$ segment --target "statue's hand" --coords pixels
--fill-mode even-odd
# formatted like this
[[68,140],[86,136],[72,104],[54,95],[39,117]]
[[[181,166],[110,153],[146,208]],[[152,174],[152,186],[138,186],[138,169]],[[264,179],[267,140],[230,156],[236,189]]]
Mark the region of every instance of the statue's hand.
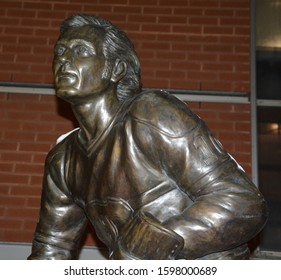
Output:
[[125,230],[121,232],[121,235],[111,256],[112,259],[174,259],[182,249],[184,241],[178,234],[162,226],[161,223],[149,215],[140,211],[138,212]]

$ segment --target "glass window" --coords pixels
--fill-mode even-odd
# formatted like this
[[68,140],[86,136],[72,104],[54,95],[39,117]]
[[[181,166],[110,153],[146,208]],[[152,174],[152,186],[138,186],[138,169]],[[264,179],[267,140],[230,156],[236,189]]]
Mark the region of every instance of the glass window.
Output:
[[[281,252],[281,109],[280,105],[281,95],[281,0],[256,0],[256,83],[258,104],[263,104],[263,106],[258,106],[257,111],[258,147],[258,169],[259,187],[268,202],[270,214],[267,224],[260,237],[260,251],[277,251]],[[259,102],[262,98],[263,102]]]
[[260,249],[268,251],[281,251],[281,107],[258,107],[257,113],[258,119],[258,159],[259,185],[260,189],[268,203],[270,212],[267,224],[261,235],[261,240]]

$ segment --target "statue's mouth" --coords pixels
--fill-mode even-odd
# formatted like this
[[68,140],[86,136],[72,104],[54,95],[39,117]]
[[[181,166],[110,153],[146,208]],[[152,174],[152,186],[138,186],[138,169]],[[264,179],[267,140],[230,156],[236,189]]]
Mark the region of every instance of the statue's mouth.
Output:
[[62,72],[64,73],[60,73],[58,76],[59,79],[69,78],[73,78],[71,79],[75,78],[76,80],[77,76],[77,75],[71,72]]

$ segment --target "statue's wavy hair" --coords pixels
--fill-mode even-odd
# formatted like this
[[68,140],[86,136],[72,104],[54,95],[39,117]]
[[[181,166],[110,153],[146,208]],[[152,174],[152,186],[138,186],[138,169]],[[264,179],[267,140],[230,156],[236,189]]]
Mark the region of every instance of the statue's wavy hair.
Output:
[[63,21],[60,28],[60,33],[62,34],[71,27],[81,27],[87,25],[101,28],[104,30],[105,34],[103,45],[103,52],[106,58],[109,63],[114,63],[117,58],[123,61],[127,64],[127,72],[125,76],[118,82],[117,89],[117,96],[120,101],[122,101],[126,99],[130,96],[137,94],[141,91],[140,64],[139,59],[135,51],[134,46],[130,39],[128,38],[127,34],[109,21],[100,17],[95,15],[82,14],[78,14],[70,17]]

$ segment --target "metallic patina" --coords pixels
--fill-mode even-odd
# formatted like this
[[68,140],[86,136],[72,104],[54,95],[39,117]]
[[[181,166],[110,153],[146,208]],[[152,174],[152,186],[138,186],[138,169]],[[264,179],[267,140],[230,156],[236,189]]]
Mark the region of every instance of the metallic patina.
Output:
[[132,44],[124,32],[100,17],[80,14],[64,20],[60,36],[56,44],[53,66],[57,96],[69,102],[79,123],[80,127],[61,139],[49,153],[46,160],[40,215],[33,242],[32,252],[28,259],[74,259],[78,257],[80,242],[88,222],[92,224],[98,236],[108,248],[110,259],[246,259],[250,256],[247,244],[263,227],[267,216],[266,204],[261,194],[243,170],[227,152],[213,135],[203,120],[198,117],[187,105],[165,91],[141,90],[139,61]]

